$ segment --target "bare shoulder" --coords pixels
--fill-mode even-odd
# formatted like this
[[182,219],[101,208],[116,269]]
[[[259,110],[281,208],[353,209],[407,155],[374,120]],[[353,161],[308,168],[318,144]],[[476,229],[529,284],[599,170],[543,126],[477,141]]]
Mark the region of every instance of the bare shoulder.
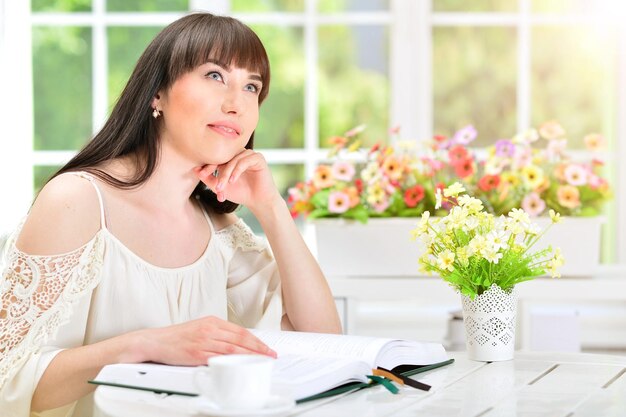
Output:
[[239,218],[236,214],[232,213],[226,213],[222,214],[212,213],[211,218],[214,224],[216,231],[219,231],[228,227],[237,222]]
[[66,253],[79,248],[93,238],[100,228],[100,210],[99,201],[94,187],[87,179],[71,174],[66,174],[56,177],[46,184],[37,197],[30,211],[16,243],[17,247],[24,252],[36,255],[50,255]]

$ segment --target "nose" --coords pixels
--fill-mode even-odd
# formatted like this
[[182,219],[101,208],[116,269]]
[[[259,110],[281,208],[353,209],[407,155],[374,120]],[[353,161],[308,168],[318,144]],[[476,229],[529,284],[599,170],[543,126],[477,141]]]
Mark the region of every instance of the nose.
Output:
[[230,87],[229,86],[222,102],[222,112],[229,114],[237,114],[241,113],[242,107],[242,94],[243,92],[236,88]]

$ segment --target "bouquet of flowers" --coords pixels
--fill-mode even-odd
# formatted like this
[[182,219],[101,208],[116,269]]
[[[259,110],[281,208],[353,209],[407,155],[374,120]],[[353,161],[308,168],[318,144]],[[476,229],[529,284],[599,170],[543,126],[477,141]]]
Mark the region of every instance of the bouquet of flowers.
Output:
[[[472,298],[485,292],[494,284],[509,293],[516,284],[544,274],[548,271],[554,278],[559,276],[558,268],[564,264],[560,249],[545,248],[532,253],[531,250],[544,233],[531,223],[529,216],[524,210],[514,208],[505,216],[497,217],[485,211],[482,201],[466,194],[465,189],[460,183],[455,183],[442,191],[438,190],[436,196],[436,207],[446,202],[452,206],[448,215],[438,218],[431,218],[429,211],[424,212],[418,225],[412,232],[414,239],[420,239],[426,250],[419,259],[420,267],[427,273],[435,272],[462,294]],[[550,209],[551,225],[560,221],[560,215]]]
[[[358,136],[364,129],[363,125],[346,132],[344,136],[333,137],[328,140],[333,145],[329,156],[336,160],[331,164],[322,164],[317,167],[312,179],[297,184],[288,190],[292,216],[304,215],[311,219],[322,217],[339,217],[358,220],[365,223],[369,217],[417,217],[426,210],[434,210],[435,187],[430,179],[433,171],[426,160],[421,160],[413,150],[414,142],[398,142],[396,147],[378,144],[368,149],[360,149],[361,142]],[[398,134],[397,130],[392,130],[392,134]]]
[[455,177],[467,187],[469,194],[481,200],[489,212],[499,215],[507,213],[513,208],[522,208],[532,217],[544,214],[551,209],[562,214],[572,216],[594,216],[600,213],[603,203],[611,197],[611,191],[607,181],[600,174],[603,164],[597,155],[604,145],[604,138],[597,134],[590,134],[584,137],[588,157],[584,160],[576,160],[566,153],[567,141],[563,127],[554,120],[541,125],[538,130],[532,129],[517,135],[510,139],[501,139],[486,149],[486,154],[481,158],[467,146],[478,136],[476,131],[471,125],[461,129],[450,139],[443,136],[436,136],[432,147],[437,157],[447,169],[443,175],[449,180]]

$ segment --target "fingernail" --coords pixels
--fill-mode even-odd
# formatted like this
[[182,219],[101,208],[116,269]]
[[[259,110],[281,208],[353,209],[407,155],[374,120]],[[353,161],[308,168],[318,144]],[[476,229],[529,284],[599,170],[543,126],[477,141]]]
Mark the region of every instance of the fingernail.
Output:
[[217,192],[218,191],[221,191],[223,188],[223,181],[219,181],[216,187]]

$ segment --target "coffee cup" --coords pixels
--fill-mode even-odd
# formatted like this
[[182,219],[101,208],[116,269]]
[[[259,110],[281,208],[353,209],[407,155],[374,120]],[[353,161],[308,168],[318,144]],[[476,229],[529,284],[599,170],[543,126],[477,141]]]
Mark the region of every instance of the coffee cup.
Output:
[[207,398],[218,407],[222,409],[239,409],[244,410],[259,409],[265,406],[270,397],[272,369],[275,360],[267,356],[250,354],[234,354],[213,357],[208,360],[209,367],[200,369],[194,373],[194,384],[201,396]]

